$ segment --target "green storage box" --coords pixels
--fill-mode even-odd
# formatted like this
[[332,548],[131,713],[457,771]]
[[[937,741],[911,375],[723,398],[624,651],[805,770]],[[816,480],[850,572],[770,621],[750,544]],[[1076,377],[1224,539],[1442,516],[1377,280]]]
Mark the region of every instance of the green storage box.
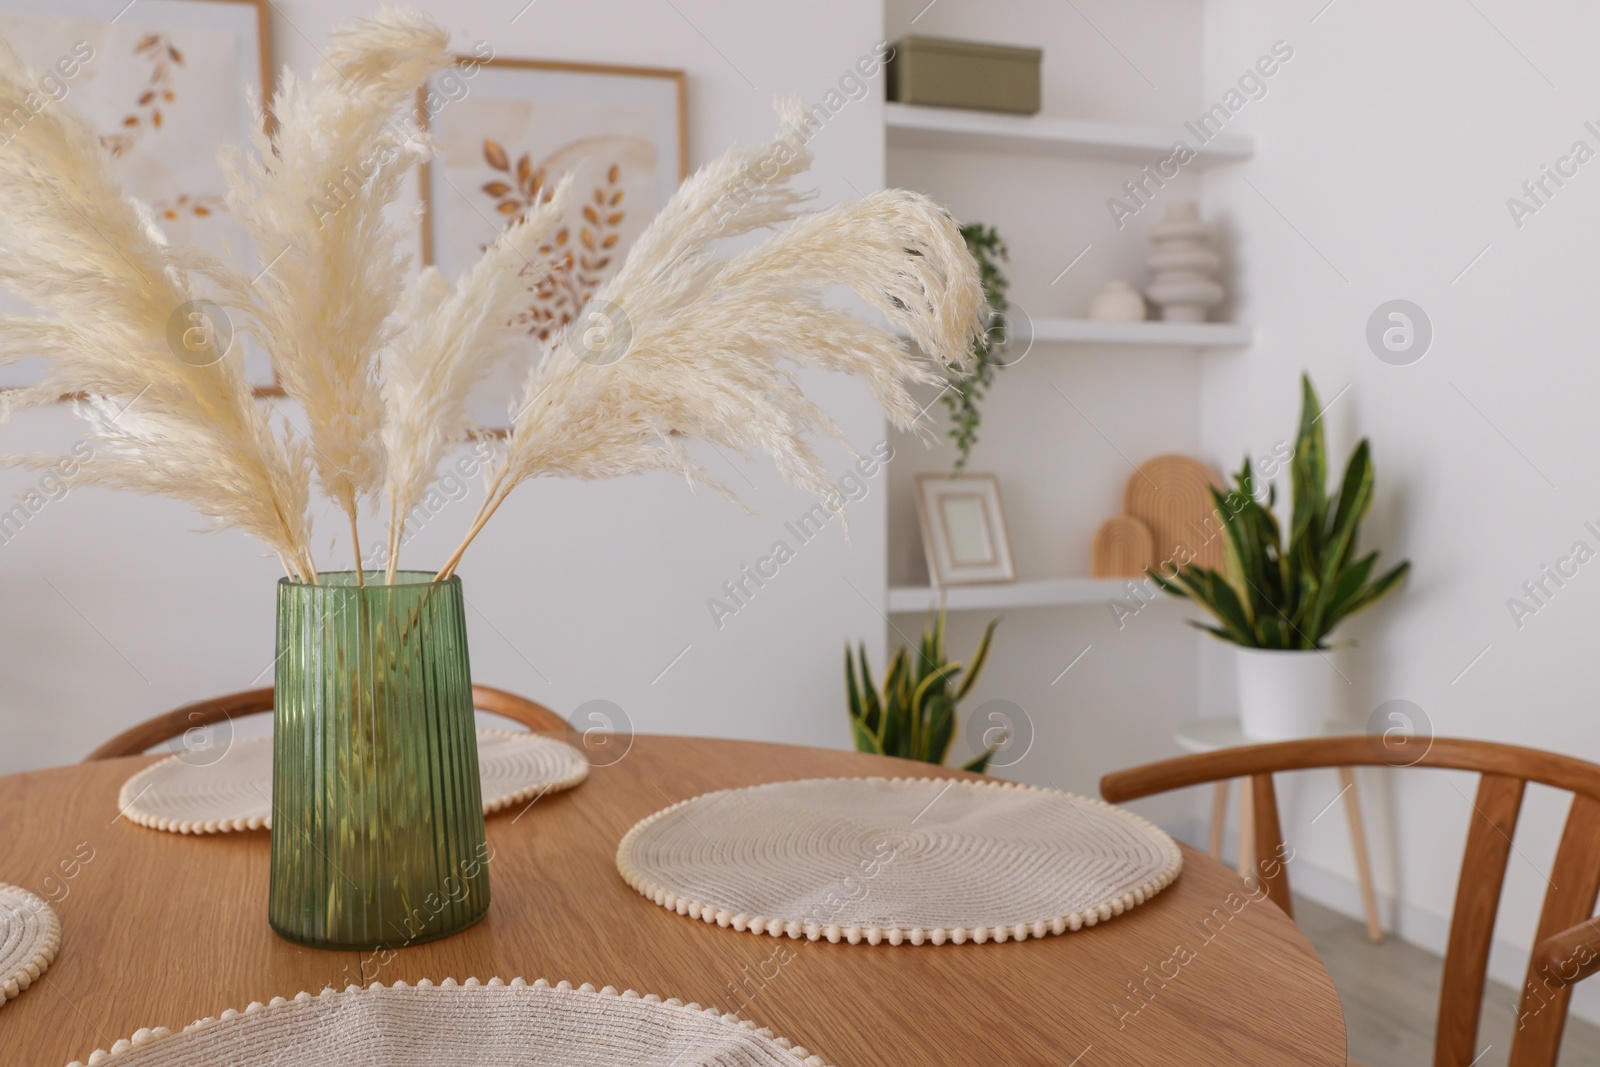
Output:
[[897,42],[887,68],[888,101],[919,105],[1029,114],[1040,111],[1042,50],[922,36],[909,36]]

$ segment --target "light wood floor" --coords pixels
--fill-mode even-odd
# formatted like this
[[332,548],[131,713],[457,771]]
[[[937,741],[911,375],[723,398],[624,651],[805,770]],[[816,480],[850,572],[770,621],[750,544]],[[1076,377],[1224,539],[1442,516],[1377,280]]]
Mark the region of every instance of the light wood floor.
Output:
[[[1432,1063],[1433,1034],[1440,985],[1441,959],[1427,951],[1391,937],[1378,946],[1368,942],[1362,922],[1298,897],[1295,902],[1295,916],[1323,959],[1340,994],[1347,1021],[1350,1059],[1370,1067],[1412,1067]],[[1478,1049],[1484,1052],[1475,1067],[1498,1067],[1505,1064],[1515,1020],[1514,991],[1493,981],[1486,992]],[[1561,1067],[1600,1067],[1600,1027],[1573,1018],[1565,1030]]]

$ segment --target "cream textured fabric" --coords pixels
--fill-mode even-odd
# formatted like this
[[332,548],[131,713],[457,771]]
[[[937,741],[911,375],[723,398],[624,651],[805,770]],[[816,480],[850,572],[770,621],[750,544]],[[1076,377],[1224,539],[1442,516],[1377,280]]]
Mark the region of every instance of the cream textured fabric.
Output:
[[88,1065],[115,1067],[387,1067],[637,1067],[826,1067],[822,1059],[749,1021],[694,1004],[585,985],[493,979],[486,986],[473,977],[460,985],[455,982],[382,985],[282,998],[198,1021],[176,1034],[164,1028],[144,1029],[89,1057]]
[[17,996],[44,972],[53,960],[60,945],[61,930],[58,918],[46,901],[22,887],[0,883],[0,1005]]
[[797,938],[923,944],[1021,940],[1093,925],[1148,899],[1171,882],[1181,869],[1181,853],[1169,836],[1145,820],[1096,800],[1000,781],[859,778],[801,780],[705,794],[654,814],[631,829],[618,848],[617,866],[628,884],[666,908],[725,927]]
[[[176,833],[199,834],[271,827],[272,745],[270,737],[236,741],[223,757],[205,765],[187,763],[184,754],[171,756],[132,775],[121,788],[118,804],[128,818],[140,825]],[[559,740],[532,732],[478,729],[480,775],[485,814],[552,792],[576,786],[588,776],[589,764],[578,750]]]

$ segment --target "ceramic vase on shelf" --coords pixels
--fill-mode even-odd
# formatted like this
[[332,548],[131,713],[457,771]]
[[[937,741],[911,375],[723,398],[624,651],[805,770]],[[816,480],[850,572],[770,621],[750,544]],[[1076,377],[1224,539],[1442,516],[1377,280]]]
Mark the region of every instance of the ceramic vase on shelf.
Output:
[[1212,278],[1221,266],[1221,257],[1212,249],[1213,229],[1199,219],[1198,205],[1190,200],[1169,204],[1163,221],[1152,227],[1151,238],[1156,247],[1146,264],[1153,276],[1145,294],[1161,311],[1161,318],[1168,321],[1201,322],[1206,320],[1208,309],[1224,300],[1224,288]]
[[322,948],[363,949],[419,943],[457,933],[484,916],[490,899],[474,711],[460,578],[436,582],[430,572],[401,572],[387,585],[380,570],[359,585],[353,572],[323,573],[315,585],[281,579],[278,603],[269,919],[274,930],[291,941]]
[[1125,280],[1113,280],[1106,283],[1096,294],[1089,305],[1088,318],[1094,321],[1143,321],[1146,317],[1146,307],[1144,297]]
[[1314,650],[1285,650],[1236,647],[1236,663],[1241,729],[1250,738],[1265,741],[1280,741],[1319,736],[1324,733],[1326,723],[1334,717],[1332,676],[1334,672],[1326,652]]

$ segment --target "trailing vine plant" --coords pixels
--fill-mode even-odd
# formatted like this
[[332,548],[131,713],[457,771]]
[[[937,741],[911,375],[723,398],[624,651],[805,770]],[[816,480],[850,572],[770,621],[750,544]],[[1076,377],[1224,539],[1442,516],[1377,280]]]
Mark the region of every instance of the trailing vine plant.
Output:
[[1002,365],[996,356],[1006,348],[1009,304],[1005,296],[1010,283],[998,265],[1008,261],[1008,249],[995,228],[978,223],[967,223],[959,230],[979,268],[980,281],[992,315],[987,331],[973,344],[970,374],[952,378],[951,385],[941,396],[952,417],[949,435],[957,446],[956,471],[963,469],[977,440],[977,431],[981,421],[979,404],[992,384],[996,368]]

